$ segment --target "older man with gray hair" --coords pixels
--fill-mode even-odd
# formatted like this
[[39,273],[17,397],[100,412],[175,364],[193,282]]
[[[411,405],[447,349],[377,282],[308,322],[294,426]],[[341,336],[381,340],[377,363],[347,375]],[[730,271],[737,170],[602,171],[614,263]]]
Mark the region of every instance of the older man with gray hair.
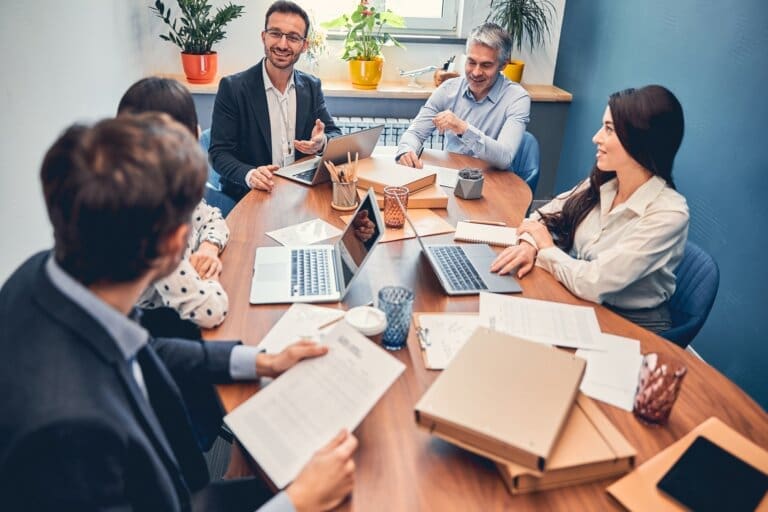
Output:
[[485,23],[473,29],[467,40],[466,53],[465,75],[445,81],[430,97],[401,139],[395,158],[401,164],[418,168],[424,167],[418,156],[425,141],[435,129],[445,134],[445,150],[479,158],[500,169],[506,169],[510,167],[528,123],[530,110],[530,96],[523,87],[501,75],[500,71],[509,60],[513,40],[505,30],[493,23]]

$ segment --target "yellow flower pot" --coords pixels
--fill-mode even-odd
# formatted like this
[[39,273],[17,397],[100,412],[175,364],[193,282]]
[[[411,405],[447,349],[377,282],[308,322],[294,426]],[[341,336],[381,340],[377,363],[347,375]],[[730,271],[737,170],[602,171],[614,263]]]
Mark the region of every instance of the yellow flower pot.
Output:
[[352,60],[348,61],[349,66],[349,70],[353,88],[367,90],[373,90],[377,88],[382,76],[383,66],[384,61],[382,57],[377,57],[373,60]]
[[522,78],[525,62],[520,60],[510,60],[509,64],[506,65],[502,72],[509,80],[520,83]]

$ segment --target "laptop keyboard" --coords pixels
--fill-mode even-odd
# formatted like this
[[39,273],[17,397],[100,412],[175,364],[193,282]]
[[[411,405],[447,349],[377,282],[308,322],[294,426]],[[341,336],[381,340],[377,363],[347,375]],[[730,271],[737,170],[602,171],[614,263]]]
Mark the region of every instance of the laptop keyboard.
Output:
[[291,251],[291,296],[313,296],[328,295],[331,291],[331,284],[328,253],[328,249],[296,249]]
[[296,178],[304,181],[311,182],[317,170],[315,169],[310,169],[310,170],[299,173],[294,175],[294,178]]
[[455,290],[485,290],[487,287],[471,263],[463,250],[460,246],[433,246],[428,248],[436,258],[441,268],[451,287]]

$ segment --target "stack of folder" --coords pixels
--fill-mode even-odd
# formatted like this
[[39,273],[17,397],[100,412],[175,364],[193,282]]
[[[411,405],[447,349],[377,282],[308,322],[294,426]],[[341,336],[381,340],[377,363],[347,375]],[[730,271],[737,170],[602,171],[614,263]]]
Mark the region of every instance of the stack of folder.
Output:
[[578,394],[578,389],[585,367],[585,361],[565,351],[480,327],[475,332],[416,405],[415,416],[418,425],[449,442],[496,461],[504,481],[513,494],[537,491],[577,484],[625,473],[634,466],[635,451],[588,397]]

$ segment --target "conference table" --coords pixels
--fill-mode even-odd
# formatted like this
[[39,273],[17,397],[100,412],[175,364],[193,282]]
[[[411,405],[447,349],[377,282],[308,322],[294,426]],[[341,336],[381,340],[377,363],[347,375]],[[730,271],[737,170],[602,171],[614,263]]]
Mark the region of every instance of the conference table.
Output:
[[[604,490],[612,479],[531,494],[510,495],[493,463],[430,435],[415,425],[413,407],[440,372],[426,370],[412,326],[406,349],[390,353],[407,367],[355,431],[360,443],[355,457],[356,471],[354,491],[339,509],[360,511],[541,510],[605,510],[622,509]],[[653,427],[641,423],[629,412],[597,401],[600,408],[637,451],[636,464],[641,464],[711,416],[716,416],[757,444],[768,449],[768,415],[734,383],[693,354],[629,322],[608,309],[576,298],[546,271],[537,268],[520,280],[523,297],[594,307],[602,331],[640,340],[642,353],[664,353],[683,361],[689,368],[667,426]],[[276,244],[265,232],[319,217],[342,229],[341,213],[331,209],[331,184],[308,187],[276,177],[273,192],[251,191],[226,217],[231,231],[230,241],[222,257],[224,269],[220,279],[229,296],[230,307],[227,320],[218,328],[205,333],[207,339],[239,339],[246,344],[256,346],[290,305],[251,306],[248,301],[254,254],[257,247]],[[478,296],[452,297],[445,295],[414,238],[378,244],[352,290],[363,303],[385,285],[403,285],[415,290],[414,312],[478,312]],[[478,167],[487,171],[481,200],[461,200],[449,191],[448,208],[433,210],[451,223],[468,218],[504,221],[513,226],[521,221],[531,200],[531,191],[514,173],[491,170],[485,163],[474,158],[427,149],[422,158],[430,164],[453,168]],[[228,412],[260,389],[256,383],[241,383],[219,386],[220,397]],[[537,412],[517,410],[514,403],[500,404],[499,414],[533,414]],[[452,241],[452,235],[437,235],[429,241]],[[341,303],[328,305],[347,310],[349,304]]]

